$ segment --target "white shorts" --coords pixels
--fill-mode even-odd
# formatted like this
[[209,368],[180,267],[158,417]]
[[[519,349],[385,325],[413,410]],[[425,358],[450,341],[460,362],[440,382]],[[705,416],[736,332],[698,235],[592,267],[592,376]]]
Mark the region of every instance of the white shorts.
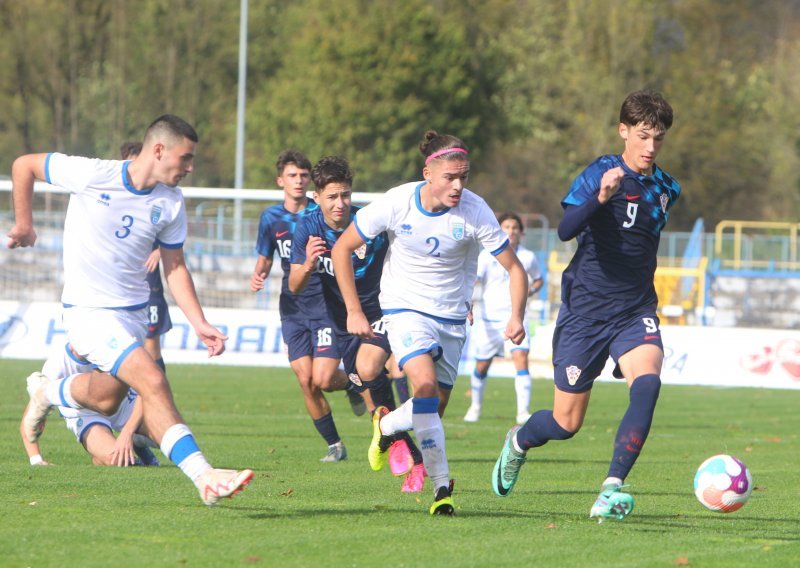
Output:
[[116,413],[111,416],[107,416],[87,409],[82,409],[78,410],[67,407],[57,407],[59,412],[65,420],[67,428],[74,434],[79,442],[83,443],[83,438],[85,434],[90,427],[98,424],[118,432],[123,428],[130,418],[138,394],[131,388],[126,397],[121,403]]
[[527,331],[529,327],[527,319],[522,322],[526,333],[525,338],[519,346],[504,338],[504,334],[507,324],[506,320],[497,321],[485,320],[477,318],[470,331],[470,342],[472,353],[475,359],[481,361],[489,360],[496,356],[501,357],[512,351],[519,350],[530,351],[529,333]]
[[410,311],[385,314],[383,319],[387,326],[390,345],[399,367],[402,369],[405,362],[414,357],[424,354],[431,354],[434,360],[438,384],[441,388],[449,390],[453,388],[458,371],[459,363],[466,338],[466,325],[441,323],[430,317]]
[[142,344],[146,336],[148,321],[146,308],[132,311],[120,309],[90,308],[72,306],[63,309],[63,319],[67,332],[68,339],[76,352],[102,370],[115,376],[120,364],[131,351]]

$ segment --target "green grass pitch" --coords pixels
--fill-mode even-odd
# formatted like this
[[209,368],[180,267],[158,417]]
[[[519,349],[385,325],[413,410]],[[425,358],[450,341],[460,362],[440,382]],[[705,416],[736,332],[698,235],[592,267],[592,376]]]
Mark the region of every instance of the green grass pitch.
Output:
[[[623,383],[597,383],[583,430],[571,441],[551,443],[531,453],[512,496],[497,498],[490,489],[490,473],[514,414],[513,381],[490,378],[481,422],[468,426],[461,420],[468,405],[468,378],[460,377],[444,420],[457,513],[455,518],[433,518],[427,512],[433,496],[428,481],[422,494],[400,493],[401,480],[387,471],[371,472],[365,457],[372,428],[367,417],[353,417],[343,392],[327,395],[351,459],[339,464],[320,464],[326,449],[305,412],[298,387],[288,369],[172,365],[167,368],[178,405],[209,460],[218,467],[251,468],[257,475],[245,492],[210,509],[202,505],[192,484],[164,458],[162,468],[95,468],[58,417],[52,417],[42,440],[43,454],[55,467],[29,467],[18,433],[20,414],[27,399],[23,378],[39,366],[38,362],[2,360],[0,378],[5,394],[0,400],[0,511],[0,565],[5,566],[504,566],[796,566],[800,557],[800,391],[664,386],[647,446],[628,480],[637,507],[626,521],[597,523],[587,517],[608,466],[615,429],[628,401]],[[756,488],[745,508],[727,515],[706,511],[694,498],[692,484],[696,467],[716,452],[737,455],[751,468]],[[533,408],[551,407],[551,381],[535,380]]]

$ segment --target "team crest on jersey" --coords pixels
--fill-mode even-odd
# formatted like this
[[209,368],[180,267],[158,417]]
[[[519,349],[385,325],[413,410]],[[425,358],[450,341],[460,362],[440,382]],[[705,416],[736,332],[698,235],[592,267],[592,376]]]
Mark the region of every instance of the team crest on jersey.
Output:
[[669,202],[669,196],[665,193],[660,195],[660,202],[663,214],[664,212],[665,214],[667,210],[667,206]]
[[463,222],[454,222],[452,228],[452,235],[455,240],[459,240],[463,239],[464,235],[464,230],[465,226]]
[[571,365],[566,368],[567,379],[570,385],[573,386],[576,384],[579,378],[582,371],[577,366]]
[[354,253],[358,259],[363,260],[364,260],[366,255],[367,247],[366,243],[364,243],[354,251]]
[[349,373],[348,377],[351,382],[357,386],[361,387],[363,384],[361,380],[359,375],[356,373]]
[[409,347],[413,344],[413,340],[412,335],[408,334],[403,337],[403,343],[404,347]]
[[161,207],[157,206],[154,205],[151,209],[150,214],[150,219],[152,224],[157,224],[160,219],[162,210]]
[[397,235],[411,235],[412,233],[412,226],[409,224],[404,223],[400,225],[400,226],[396,232]]

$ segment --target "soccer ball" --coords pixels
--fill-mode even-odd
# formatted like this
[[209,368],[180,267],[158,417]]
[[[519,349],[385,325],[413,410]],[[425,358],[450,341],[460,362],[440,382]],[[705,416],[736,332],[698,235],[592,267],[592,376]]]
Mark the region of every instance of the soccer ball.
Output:
[[712,511],[726,513],[738,510],[746,503],[750,496],[753,486],[751,473],[745,464],[734,456],[722,454],[710,457],[701,464],[696,473],[694,480],[694,488],[695,494],[700,503]]

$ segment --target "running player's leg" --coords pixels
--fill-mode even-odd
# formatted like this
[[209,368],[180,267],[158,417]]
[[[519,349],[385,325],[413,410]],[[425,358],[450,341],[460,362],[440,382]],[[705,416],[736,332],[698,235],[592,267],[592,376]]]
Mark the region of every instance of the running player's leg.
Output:
[[347,452],[339,434],[329,405],[323,394],[323,391],[334,390],[343,390],[346,386],[346,377],[339,369],[339,359],[334,357],[320,356],[312,358],[312,382],[314,386],[314,395],[323,403],[327,411],[318,418],[314,418],[314,424],[318,432],[325,440],[328,445],[328,451],[321,461],[326,462],[338,462],[347,458]]
[[661,385],[660,375],[663,361],[663,353],[657,316],[649,312],[642,317],[632,318],[630,322],[626,323],[612,345],[611,354],[618,364],[615,374],[625,377],[629,389],[629,404],[623,417],[615,437],[613,457],[605,484],[612,483],[622,485],[641,452],[649,433]]
[[318,333],[311,320],[298,318],[285,318],[282,323],[282,330],[283,338],[288,350],[290,366],[296,377],[302,393],[304,404],[316,430],[326,442],[329,448],[337,443],[341,442],[333,420],[330,406],[314,377],[314,364],[315,343],[320,340],[314,336]]
[[518,424],[524,424],[531,415],[529,411],[532,383],[528,364],[529,350],[520,348],[510,350],[515,369],[515,388],[517,405],[516,412],[516,420]]
[[482,319],[476,319],[471,334],[471,343],[473,347],[473,355],[475,359],[475,365],[470,379],[471,393],[471,404],[464,418],[464,422],[478,422],[481,416],[483,399],[488,373],[495,356],[503,354],[504,339],[502,333],[505,327],[505,322],[493,322]]
[[338,462],[347,458],[347,452],[336,427],[332,412],[322,392],[327,391],[346,389],[347,383],[345,375],[339,370],[340,356],[340,346],[338,337],[327,318],[319,318],[305,321],[312,352],[312,382],[327,409],[326,413],[314,419],[314,424],[320,434],[328,444],[328,451],[321,461],[326,462]]
[[536,412],[521,426],[511,429],[492,473],[492,484],[495,493],[500,496],[508,496],[516,483],[520,469],[524,463],[528,449],[539,447],[552,440],[565,440],[573,437],[582,425],[589,402],[593,382],[602,370],[608,355],[609,340],[606,334],[562,308],[553,339],[554,385],[553,410],[543,409]]

